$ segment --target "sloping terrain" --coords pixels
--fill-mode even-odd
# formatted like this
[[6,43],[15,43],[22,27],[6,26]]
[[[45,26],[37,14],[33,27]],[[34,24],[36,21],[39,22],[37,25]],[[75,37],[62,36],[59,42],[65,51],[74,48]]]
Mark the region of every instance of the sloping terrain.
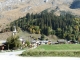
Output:
[[[58,15],[60,15],[60,12],[63,11],[70,12],[75,15],[79,15],[80,17],[80,12],[79,14],[80,10],[79,8],[77,9],[78,8],[74,9],[71,9],[70,6],[73,6],[73,8],[75,3],[76,3],[76,6],[79,7],[80,6],[79,2],[77,5],[76,1],[79,1],[77,0],[0,0],[0,31],[3,27],[4,29],[6,25],[15,20],[26,15],[26,13],[35,13],[33,14],[38,13],[46,9],[48,9],[55,10],[55,14]],[[0,34],[0,35],[4,36],[1,34]]]
[[4,1],[0,2],[0,25],[2,25],[2,27],[11,22],[19,18],[20,17],[27,15],[25,14],[29,12],[31,13],[34,12],[34,13],[42,11],[50,7],[51,7],[52,4],[51,3],[47,3],[43,1],[45,0],[5,0],[7,1],[2,2]]
[[[80,15],[80,13],[78,13],[80,10],[78,9],[70,9],[69,7],[71,3],[72,5],[74,4],[73,0],[0,0],[0,25],[4,26],[14,20],[18,19],[18,18],[26,15],[26,13],[30,12],[30,13],[34,12],[32,13],[38,13],[44,10],[49,8],[56,9],[58,6],[58,10],[57,8],[56,13],[59,13],[59,11],[70,11],[75,14],[78,15]],[[76,0],[75,1],[76,3]],[[73,1],[73,4],[72,3]]]
[[0,33],[0,40],[5,40],[10,36],[12,35],[12,32],[6,32],[4,33]]

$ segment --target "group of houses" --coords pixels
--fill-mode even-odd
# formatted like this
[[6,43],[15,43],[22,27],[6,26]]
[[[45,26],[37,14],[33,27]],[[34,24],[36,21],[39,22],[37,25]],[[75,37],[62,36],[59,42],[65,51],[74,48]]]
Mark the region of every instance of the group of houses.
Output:
[[[46,44],[50,45],[57,44],[77,44],[79,42],[72,40],[70,40],[68,41],[64,39],[60,39],[55,42],[52,42],[52,40],[36,40],[34,39],[30,41],[31,48],[32,47],[36,47],[40,45],[45,45]],[[0,40],[0,50],[4,50],[5,45],[6,41],[7,40]],[[21,44],[25,45],[25,41],[27,41],[22,38],[19,38],[19,40],[23,43]],[[15,25],[14,27],[13,36],[17,34],[17,31]]]
[[[67,41],[63,39],[60,39],[55,42],[50,41],[52,40],[32,40],[30,43],[30,47],[38,47],[40,45],[48,45],[61,44],[77,44],[79,42],[75,41],[72,40],[68,41]],[[7,40],[3,40],[1,41],[0,42],[0,50],[4,50],[5,45],[6,41]],[[25,44],[25,40],[21,38],[19,40],[21,41],[24,46]]]
[[36,47],[40,45],[48,45],[61,44],[78,44],[78,42],[77,41],[73,41],[73,40],[68,41],[64,39],[59,39],[55,42],[50,41],[52,40],[41,40],[43,41],[39,40],[35,40],[31,41],[32,47],[36,46]]
[[[64,41],[63,41],[59,40],[61,41],[58,40],[57,42],[53,42],[50,40],[31,40],[30,43],[31,48],[32,47],[36,47],[40,45],[45,45],[46,43],[46,45],[59,44],[64,44],[66,42]],[[5,45],[6,41],[7,40],[3,40],[1,41],[0,39],[0,50],[4,50]],[[25,44],[25,40],[21,38],[18,39],[22,42],[23,46]]]

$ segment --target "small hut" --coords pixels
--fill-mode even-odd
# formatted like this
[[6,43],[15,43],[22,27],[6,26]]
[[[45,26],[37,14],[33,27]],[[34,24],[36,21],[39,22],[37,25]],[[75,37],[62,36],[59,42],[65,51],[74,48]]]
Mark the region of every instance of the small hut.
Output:
[[4,50],[4,46],[6,46],[4,44],[0,44],[0,50]]
[[5,46],[6,40],[0,40],[0,50],[4,50],[6,45]]

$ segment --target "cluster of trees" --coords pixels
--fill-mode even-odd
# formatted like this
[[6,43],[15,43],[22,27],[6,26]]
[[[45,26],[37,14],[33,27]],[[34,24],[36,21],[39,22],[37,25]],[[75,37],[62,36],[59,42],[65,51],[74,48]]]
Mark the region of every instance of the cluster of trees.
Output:
[[74,16],[68,13],[67,13],[63,15],[58,16],[54,15],[55,14],[51,11],[52,12],[44,12],[46,11],[42,12],[38,14],[32,14],[34,13],[30,14],[29,13],[24,17],[20,18],[17,20],[13,22],[12,22],[10,26],[13,27],[13,25],[17,25],[16,26],[21,28],[22,30],[27,31],[31,33],[42,34],[44,34],[48,36],[49,35],[55,35],[59,37],[59,38],[63,38],[69,40],[80,40],[80,18]]
[[9,49],[7,50],[12,49],[21,49],[22,46],[22,48],[29,47],[30,47],[30,43],[27,39],[24,43],[23,45],[22,41],[19,40],[19,36],[17,35],[13,35],[15,36],[11,36],[7,38],[7,42],[5,43],[6,47],[6,49]]
[[6,47],[8,47],[8,49],[17,49],[21,47],[22,46],[22,42],[19,40],[19,36],[15,35],[16,36],[11,36],[7,38]]

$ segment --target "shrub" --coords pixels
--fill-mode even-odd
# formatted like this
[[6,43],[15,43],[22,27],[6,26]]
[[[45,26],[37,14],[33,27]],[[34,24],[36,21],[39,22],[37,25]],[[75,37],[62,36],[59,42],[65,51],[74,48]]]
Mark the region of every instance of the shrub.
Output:
[[29,48],[30,46],[30,42],[26,40],[25,45],[26,43]]
[[44,40],[45,37],[43,33],[41,36],[41,40]]

